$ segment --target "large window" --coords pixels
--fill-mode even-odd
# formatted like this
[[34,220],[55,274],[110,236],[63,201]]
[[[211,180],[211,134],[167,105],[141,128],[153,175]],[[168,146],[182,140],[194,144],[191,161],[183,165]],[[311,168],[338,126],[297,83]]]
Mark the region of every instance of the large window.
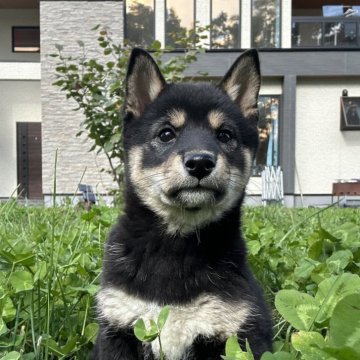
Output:
[[252,26],[251,31],[252,43],[252,47],[267,48],[280,48],[280,0],[252,0]]
[[258,104],[259,110],[259,120],[258,124],[259,138],[259,146],[255,163],[254,175],[259,175],[265,166],[279,166],[279,138],[278,134],[279,124],[279,96],[260,96]]
[[211,32],[211,48],[215,49],[232,48],[240,48],[240,0],[211,0],[211,23],[212,27]]
[[12,27],[12,48],[13,52],[40,52],[40,34],[39,27]]
[[125,36],[128,41],[132,44],[139,46],[147,47],[153,43],[155,39],[155,23],[154,4],[154,0],[126,0],[126,7]]
[[187,33],[187,31],[194,28],[194,0],[166,0],[166,23],[165,27],[166,32],[165,41],[166,45],[171,46],[177,48],[182,48],[181,38]]

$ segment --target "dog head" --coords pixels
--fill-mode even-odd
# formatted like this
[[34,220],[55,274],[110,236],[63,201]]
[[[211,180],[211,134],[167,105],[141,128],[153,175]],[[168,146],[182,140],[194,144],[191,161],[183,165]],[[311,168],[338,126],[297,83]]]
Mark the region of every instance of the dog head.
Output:
[[260,73],[258,56],[256,50],[250,50],[244,53],[237,59],[218,86],[204,83],[167,84],[155,62],[148,53],[140,49],[134,49],[131,56],[126,81],[126,90],[124,130],[124,145],[126,156],[126,175],[128,183],[142,202],[159,216],[167,232],[173,234],[177,233],[186,234],[219,219],[228,211],[238,205],[250,176],[252,164],[258,143],[257,126],[258,115],[257,102],[260,85]]

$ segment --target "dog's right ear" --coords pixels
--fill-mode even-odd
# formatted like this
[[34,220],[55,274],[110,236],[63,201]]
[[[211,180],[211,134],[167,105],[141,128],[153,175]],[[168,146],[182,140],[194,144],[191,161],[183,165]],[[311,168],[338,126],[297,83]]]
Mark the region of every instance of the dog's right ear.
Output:
[[134,48],[131,54],[125,82],[126,81],[125,112],[130,113],[136,118],[140,117],[147,105],[149,105],[160,93],[166,85],[166,83],[157,65],[151,56],[145,51],[138,48]]

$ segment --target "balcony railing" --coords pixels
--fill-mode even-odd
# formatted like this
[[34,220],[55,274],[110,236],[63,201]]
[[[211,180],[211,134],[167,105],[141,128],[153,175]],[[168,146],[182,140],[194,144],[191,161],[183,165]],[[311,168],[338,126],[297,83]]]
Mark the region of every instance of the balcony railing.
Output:
[[360,17],[356,16],[347,18],[343,17],[292,17],[292,48],[360,48]]

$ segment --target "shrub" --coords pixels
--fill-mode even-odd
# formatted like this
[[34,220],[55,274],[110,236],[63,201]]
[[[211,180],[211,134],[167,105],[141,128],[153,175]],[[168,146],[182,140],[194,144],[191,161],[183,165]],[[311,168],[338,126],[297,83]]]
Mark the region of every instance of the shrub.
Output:
[[[92,30],[99,31],[98,46],[102,55],[98,58],[87,58],[85,44],[81,41],[77,41],[83,55],[76,57],[64,55],[64,49],[62,45],[56,45],[57,53],[50,55],[58,59],[55,75],[57,79],[54,83],[64,93],[68,99],[73,99],[78,104],[74,111],[80,111],[85,115],[81,130],[76,135],[81,135],[84,131],[92,143],[90,150],[104,153],[108,160],[109,169],[104,167],[101,171],[108,171],[117,185],[117,190],[121,187],[123,180],[123,170],[124,154],[122,144],[122,109],[124,102],[125,90],[123,85],[126,74],[128,61],[132,48],[132,44],[116,44],[108,29],[97,27]],[[207,35],[202,35],[209,27],[197,27],[196,31],[192,30],[187,33],[174,35],[175,41],[181,45],[182,51],[173,55],[169,60],[164,61],[162,57],[164,53],[174,49],[168,48],[162,49],[161,42],[155,41],[148,49],[157,62],[166,80],[170,82],[178,82],[184,79],[184,72],[190,64],[197,60],[197,55],[203,51],[202,44]]]

